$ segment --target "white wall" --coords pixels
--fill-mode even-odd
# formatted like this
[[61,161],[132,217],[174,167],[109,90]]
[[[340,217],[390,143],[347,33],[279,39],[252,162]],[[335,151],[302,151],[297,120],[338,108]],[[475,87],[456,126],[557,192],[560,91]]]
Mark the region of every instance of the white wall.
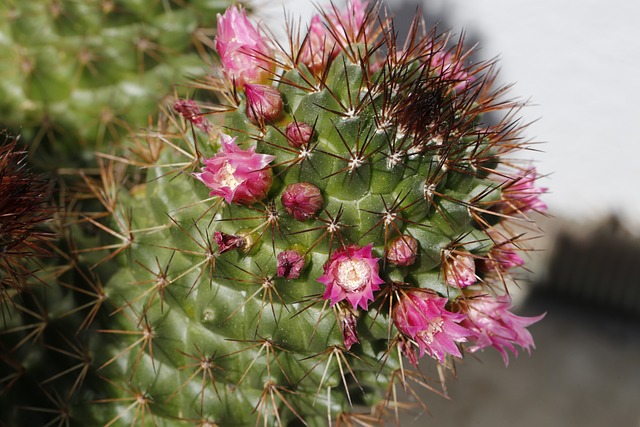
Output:
[[[629,225],[640,226],[640,110],[637,106],[640,96],[640,3],[626,0],[595,1],[591,0],[425,0],[423,6],[427,14],[442,21],[442,28],[450,28],[459,33],[463,28],[470,37],[480,42],[481,56],[485,59],[500,56],[502,83],[516,82],[511,95],[521,98],[529,98],[532,105],[523,114],[527,121],[540,119],[529,128],[530,137],[545,143],[540,147],[544,153],[530,153],[536,160],[540,172],[551,175],[541,182],[552,190],[545,198],[552,214],[576,220],[596,219],[613,212],[621,214]],[[308,0],[278,0],[272,4],[271,16],[282,16],[281,3],[285,3],[294,16],[301,15],[304,23],[314,12],[314,3]],[[420,0],[387,0],[391,7],[414,11]]]

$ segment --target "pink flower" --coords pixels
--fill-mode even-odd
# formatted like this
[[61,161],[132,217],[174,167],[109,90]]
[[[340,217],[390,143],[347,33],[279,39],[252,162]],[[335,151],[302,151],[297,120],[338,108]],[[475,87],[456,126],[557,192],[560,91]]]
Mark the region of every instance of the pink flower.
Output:
[[356,245],[348,245],[334,252],[324,266],[324,274],[317,280],[327,286],[323,298],[331,300],[331,306],[346,298],[356,310],[360,305],[364,310],[368,310],[368,302],[374,299],[373,292],[380,289],[379,285],[384,282],[378,274],[379,268],[377,262],[379,258],[372,258],[372,243],[364,247],[360,247]]
[[287,250],[277,254],[277,274],[279,277],[283,277],[287,279],[295,279],[299,277],[305,263],[304,258],[300,253],[294,250]]
[[225,232],[215,231],[214,234],[214,240],[219,248],[218,254],[222,254],[233,249],[243,248],[246,244],[246,239],[241,236],[224,233]]
[[302,122],[292,122],[287,125],[285,131],[285,135],[287,139],[288,144],[293,148],[302,148],[307,146],[313,135],[314,130],[312,126],[306,123]]
[[290,184],[286,187],[281,197],[281,201],[287,212],[298,221],[305,221],[315,216],[324,203],[321,193],[318,187],[309,183],[303,182]]
[[177,99],[173,106],[174,110],[175,110],[187,120],[191,122],[195,126],[203,131],[208,133],[212,128],[211,124],[209,122],[206,117],[202,115],[201,111],[195,101],[191,100]]
[[224,72],[228,79],[234,82],[237,87],[241,88],[247,83],[266,83],[275,69],[274,63],[268,59],[272,57],[272,51],[267,43],[266,38],[262,37],[258,31],[247,18],[245,9],[230,6],[223,15],[218,14],[217,25],[216,48],[220,56]]
[[450,312],[445,309],[448,299],[438,296],[431,292],[416,289],[403,293],[393,311],[394,324],[399,331],[413,340],[419,349],[419,358],[426,353],[443,363],[446,354],[463,357],[456,343],[465,342],[467,336],[471,335],[471,331],[459,324],[467,317],[463,314]]
[[530,349],[535,347],[532,337],[526,327],[542,319],[545,314],[534,317],[523,317],[515,315],[509,311],[511,304],[510,298],[506,295],[495,298],[488,295],[468,297],[466,302],[467,310],[467,317],[462,324],[471,331],[475,345],[468,349],[471,353],[489,346],[495,347],[502,356],[504,363],[508,366],[508,348],[517,358],[518,352],[514,345],[518,345],[530,353]]
[[214,157],[203,160],[204,166],[201,173],[197,173],[193,175],[211,189],[210,195],[223,197],[227,203],[251,204],[266,197],[268,191],[272,183],[273,176],[271,169],[266,167],[276,156],[255,153],[255,145],[246,150],[240,149],[235,142],[235,139],[225,134],[221,134],[221,147],[219,151]]
[[430,69],[436,71],[442,79],[452,83],[454,89],[458,92],[464,91],[469,84],[473,82],[474,77],[469,75],[462,62],[454,57],[451,53],[438,51],[432,57],[430,63]]
[[477,282],[477,278],[475,272],[475,259],[468,253],[456,252],[447,255],[442,265],[443,273],[446,283],[450,286],[458,288],[463,288],[471,285]]
[[366,29],[364,26],[367,13],[368,2],[359,0],[350,0],[347,5],[346,11],[339,15],[334,12],[328,16],[329,23],[339,39],[343,43],[357,43],[362,41],[364,35],[366,35]]
[[315,74],[320,75],[325,68],[330,58],[334,57],[338,54],[339,50],[336,46],[335,40],[327,30],[319,15],[315,15],[312,19],[308,32],[308,36],[305,40],[300,52],[300,61],[304,64]]
[[495,244],[490,250],[488,255],[488,259],[484,259],[481,264],[483,271],[494,271],[498,269],[505,271],[523,265],[525,261],[517,254],[517,247],[509,240],[503,237],[500,233],[491,230],[487,230],[488,235],[490,236]]
[[407,235],[403,235],[392,240],[387,249],[386,253],[386,257],[389,262],[398,266],[403,266],[401,267],[412,265],[416,259],[418,251],[418,241],[412,237]]
[[523,212],[532,211],[543,212],[547,210],[547,205],[538,197],[547,192],[547,188],[539,188],[535,186],[537,175],[536,169],[533,167],[524,171],[520,171],[515,177],[504,183],[502,190],[502,211],[506,213]]
[[279,118],[283,110],[283,101],[280,92],[274,86],[257,84],[246,83],[245,85],[246,103],[246,116],[255,124],[262,124],[273,121]]

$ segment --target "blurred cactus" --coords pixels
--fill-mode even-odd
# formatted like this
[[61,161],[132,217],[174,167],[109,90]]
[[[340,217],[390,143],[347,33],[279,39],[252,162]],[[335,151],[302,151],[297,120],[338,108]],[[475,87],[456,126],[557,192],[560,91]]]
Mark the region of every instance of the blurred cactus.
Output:
[[4,55],[0,67],[0,128],[8,128],[19,134],[32,151],[41,146],[41,152],[32,160],[43,168],[94,166],[94,150],[110,151],[109,145],[119,141],[122,137],[147,125],[149,116],[157,112],[157,104],[174,90],[172,84],[189,76],[202,76],[208,72],[208,64],[204,63],[204,44],[214,28],[216,12],[223,10],[230,2],[225,0],[181,1],[144,0],[9,0],[0,3],[0,48]]

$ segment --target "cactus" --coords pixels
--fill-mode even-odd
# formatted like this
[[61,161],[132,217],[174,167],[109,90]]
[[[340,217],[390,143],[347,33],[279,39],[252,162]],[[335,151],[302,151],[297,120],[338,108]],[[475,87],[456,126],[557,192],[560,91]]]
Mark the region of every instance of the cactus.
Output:
[[7,0],[0,5],[0,48],[3,52],[3,60],[0,66],[0,127],[20,132],[32,151],[41,148],[34,160],[41,168],[95,166],[94,150],[109,151],[109,146],[131,132],[147,124],[148,116],[156,112],[158,102],[173,91],[170,84],[189,75],[205,75],[207,67],[197,52],[215,20],[215,13],[224,9],[230,2],[222,0],[189,2],[153,0],[116,1],[112,0],[35,0],[29,1]]
[[[192,82],[203,102],[181,98],[164,107],[156,128],[129,141],[126,152],[100,160],[100,177],[84,176],[88,189],[105,209],[78,216],[77,226],[98,232],[92,239],[69,240],[69,264],[76,281],[66,278],[64,288],[75,303],[58,309],[53,320],[75,323],[68,335],[44,346],[47,354],[70,358],[39,384],[48,404],[21,404],[24,414],[52,414],[43,423],[146,426],[377,425],[394,419],[405,406],[427,407],[419,398],[420,387],[446,395],[445,375],[464,354],[494,346],[505,359],[534,346],[526,327],[543,317],[525,318],[511,314],[507,286],[531,235],[538,232],[529,214],[545,209],[535,170],[509,157],[529,145],[516,115],[522,103],[502,99],[507,88],[495,87],[494,62],[468,63],[469,51],[448,36],[429,31],[416,19],[403,46],[397,46],[394,24],[378,6],[352,0],[343,11],[332,5],[315,17],[305,31],[290,23],[288,46],[270,39],[247,19],[244,9],[231,7],[219,17],[215,46],[221,61],[212,74]],[[416,368],[420,360],[437,370],[438,380],[433,380]],[[483,122],[488,112],[504,113],[496,125]],[[3,335],[19,341],[23,330],[10,329]]]

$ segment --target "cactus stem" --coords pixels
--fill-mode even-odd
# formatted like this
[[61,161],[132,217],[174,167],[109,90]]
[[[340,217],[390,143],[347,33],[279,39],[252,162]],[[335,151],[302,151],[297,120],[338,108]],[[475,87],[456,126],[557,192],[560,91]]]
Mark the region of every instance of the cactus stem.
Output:
[[217,397],[221,401],[218,389],[215,380],[214,371],[223,369],[213,362],[215,354],[206,355],[195,343],[194,345],[196,354],[190,354],[177,349],[177,351],[195,362],[193,363],[185,365],[179,368],[181,370],[195,368],[195,370],[174,393],[166,399],[165,403],[169,402],[186,386],[198,375],[202,374],[200,397],[200,410],[201,412],[204,406],[205,391],[208,384],[211,384]]

